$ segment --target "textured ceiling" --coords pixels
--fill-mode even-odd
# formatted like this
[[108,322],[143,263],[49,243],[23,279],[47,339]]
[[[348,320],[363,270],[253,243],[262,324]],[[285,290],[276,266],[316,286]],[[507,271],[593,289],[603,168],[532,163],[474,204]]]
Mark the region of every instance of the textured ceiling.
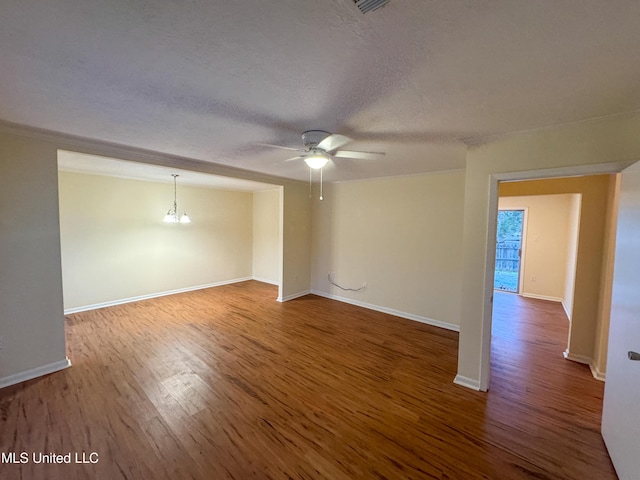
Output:
[[344,148],[388,152],[382,160],[337,159],[324,176],[329,181],[464,168],[466,145],[493,136],[640,110],[640,4],[637,0],[525,1],[476,0],[459,1],[391,0],[387,7],[363,16],[350,0],[224,0],[107,0],[3,0],[0,6],[0,110],[1,120],[297,179],[308,179],[308,170],[302,162],[281,162],[292,153],[259,146],[261,142],[300,147],[300,132],[313,128],[348,135],[355,141]]

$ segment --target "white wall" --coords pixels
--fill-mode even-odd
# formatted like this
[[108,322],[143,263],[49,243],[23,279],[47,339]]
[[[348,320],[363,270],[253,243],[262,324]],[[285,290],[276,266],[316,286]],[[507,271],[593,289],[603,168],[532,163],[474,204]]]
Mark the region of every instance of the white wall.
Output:
[[563,302],[566,311],[570,313],[572,308],[579,219],[580,194],[560,194],[556,195],[547,195],[500,197],[498,209],[527,209],[527,217],[524,246],[522,254],[522,295],[531,297]]
[[253,192],[253,275],[254,279],[273,284],[280,284],[281,258],[280,254],[281,236],[280,214],[281,206],[281,188],[276,189]]
[[189,224],[170,224],[162,222],[164,214],[173,204],[173,183],[159,183],[60,171],[59,177],[60,219],[64,297],[65,310],[97,305],[136,297],[194,287],[250,278],[252,274],[252,193],[178,185],[178,210],[186,209],[193,222]]
[[[445,173],[339,183],[327,186],[323,201],[314,199],[312,267],[312,289],[319,294],[339,298],[368,307],[451,328],[457,329],[460,321],[461,263],[464,172]],[[366,283],[366,290],[359,292],[344,291],[328,283],[327,274],[334,271],[336,283],[347,288],[357,288]]]

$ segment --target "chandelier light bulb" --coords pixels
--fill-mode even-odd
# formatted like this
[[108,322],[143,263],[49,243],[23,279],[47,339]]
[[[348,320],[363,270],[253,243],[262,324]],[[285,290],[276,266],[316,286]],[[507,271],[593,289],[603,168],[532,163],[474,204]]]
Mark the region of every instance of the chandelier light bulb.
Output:
[[182,216],[178,216],[177,197],[177,189],[176,180],[179,175],[175,174],[172,174],[174,181],[174,200],[173,207],[170,209],[168,211],[164,217],[163,222],[168,223],[182,223],[184,224],[192,222],[186,212],[183,212]]

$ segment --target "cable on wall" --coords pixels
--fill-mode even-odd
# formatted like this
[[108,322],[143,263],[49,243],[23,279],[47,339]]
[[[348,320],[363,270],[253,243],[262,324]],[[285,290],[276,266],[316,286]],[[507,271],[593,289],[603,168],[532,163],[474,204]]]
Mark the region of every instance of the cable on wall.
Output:
[[366,281],[361,288],[346,288],[341,286],[334,281],[335,277],[335,272],[334,274],[333,272],[328,274],[328,280],[330,284],[344,291],[354,291],[354,292],[366,290],[367,285]]

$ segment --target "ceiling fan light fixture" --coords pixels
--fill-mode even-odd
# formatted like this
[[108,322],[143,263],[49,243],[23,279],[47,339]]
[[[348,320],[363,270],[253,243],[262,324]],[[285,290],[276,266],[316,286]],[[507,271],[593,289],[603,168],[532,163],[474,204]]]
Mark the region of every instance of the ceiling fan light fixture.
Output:
[[305,163],[312,169],[321,169],[327,164],[329,160],[328,156],[320,152],[314,152],[304,157]]

